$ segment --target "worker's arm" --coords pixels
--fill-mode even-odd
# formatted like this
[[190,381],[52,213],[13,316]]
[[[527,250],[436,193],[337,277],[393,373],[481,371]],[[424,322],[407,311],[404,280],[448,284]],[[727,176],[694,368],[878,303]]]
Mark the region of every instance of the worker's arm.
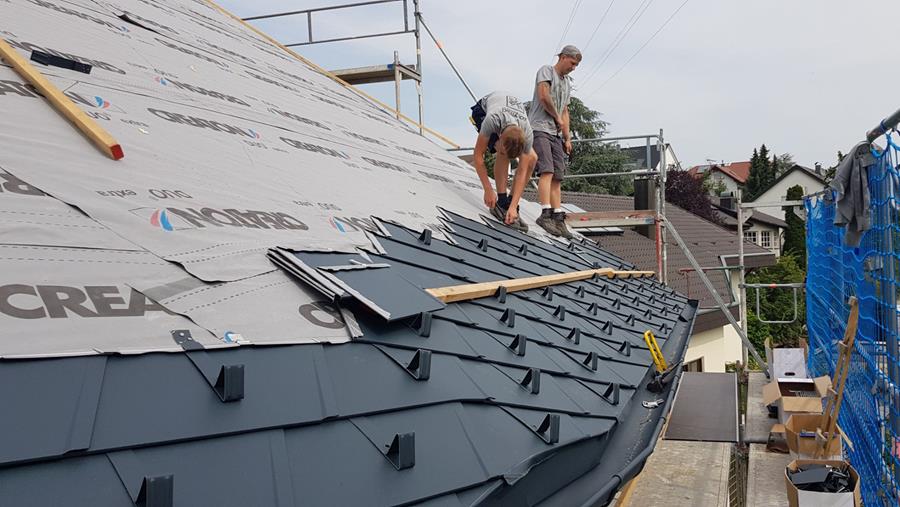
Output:
[[572,148],[570,128],[570,117],[568,108],[565,108],[562,114],[562,130],[565,153],[571,154]]
[[563,120],[561,116],[557,111],[553,103],[550,93],[550,82],[545,81],[538,84],[538,97],[541,105],[545,110],[554,120],[558,129],[561,128]]
[[491,184],[484,161],[484,157],[489,143],[489,136],[479,134],[474,148],[473,158],[473,162],[477,174],[484,190],[484,203],[488,208],[492,208],[496,205],[497,199],[497,195]]
[[519,156],[519,163],[516,172],[512,188],[512,195],[505,221],[508,225],[516,220],[518,216],[517,208],[527,182],[533,170],[538,158],[534,150],[532,149],[527,152]]

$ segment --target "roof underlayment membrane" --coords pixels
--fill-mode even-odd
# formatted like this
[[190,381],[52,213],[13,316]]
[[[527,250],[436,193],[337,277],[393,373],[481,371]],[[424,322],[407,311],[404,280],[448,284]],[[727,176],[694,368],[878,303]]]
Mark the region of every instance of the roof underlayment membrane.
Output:
[[[317,71],[211,4],[202,1],[0,0],[0,35],[26,58],[36,50],[91,65],[91,73],[39,65],[42,73],[119,141],[126,156],[117,162],[106,158],[7,65],[0,67],[0,505],[520,505],[602,505],[644,465],[670,405],[678,377],[660,394],[646,389],[654,368],[642,334],[652,329],[670,362],[683,358],[697,304],[651,279],[592,279],[456,303],[435,300],[424,289],[607,267],[630,270],[634,266],[588,242],[561,243],[536,233],[520,235],[482,216],[481,186],[470,168],[372,103]],[[523,202],[522,215],[533,221],[539,207]],[[665,401],[650,409],[642,401]]]

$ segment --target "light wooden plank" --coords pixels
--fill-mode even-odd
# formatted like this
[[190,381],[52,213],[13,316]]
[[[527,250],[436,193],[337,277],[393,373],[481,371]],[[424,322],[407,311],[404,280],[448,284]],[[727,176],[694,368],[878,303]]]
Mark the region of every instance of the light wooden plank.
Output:
[[494,295],[500,287],[505,287],[508,292],[513,292],[543,287],[588,279],[596,275],[605,276],[609,278],[631,278],[654,277],[654,271],[617,271],[610,268],[595,269],[541,276],[468,284],[437,288],[425,289],[428,293],[445,303],[475,299]]
[[116,140],[104,129],[85,113],[59,89],[54,85],[35,67],[2,38],[0,38],[0,57],[6,62],[25,80],[41,93],[51,104],[55,109],[73,124],[102,151],[113,160],[118,160],[124,157],[123,149]]

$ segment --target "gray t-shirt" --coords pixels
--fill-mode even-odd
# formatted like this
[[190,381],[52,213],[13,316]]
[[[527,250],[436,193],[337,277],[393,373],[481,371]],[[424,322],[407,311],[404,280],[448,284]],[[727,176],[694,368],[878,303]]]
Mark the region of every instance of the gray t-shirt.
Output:
[[550,82],[550,97],[557,111],[561,115],[568,106],[571,95],[571,78],[567,76],[563,77],[558,74],[553,66],[545,65],[538,70],[535,81],[534,95],[529,108],[528,115],[533,130],[548,133],[552,135],[558,134],[558,130],[552,117],[544,108],[540,101],[538,89],[538,85],[543,82]]
[[481,126],[479,133],[489,137],[493,134],[500,135],[505,128],[511,125],[516,125],[522,128],[525,133],[525,143],[524,152],[528,152],[532,149],[533,141],[533,131],[523,104],[518,98],[505,92],[498,91],[487,95],[480,101],[486,114]]

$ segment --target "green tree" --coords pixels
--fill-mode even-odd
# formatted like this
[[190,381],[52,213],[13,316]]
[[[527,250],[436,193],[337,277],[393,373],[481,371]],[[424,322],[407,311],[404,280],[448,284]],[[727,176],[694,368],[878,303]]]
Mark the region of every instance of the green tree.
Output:
[[773,155],[773,165],[774,171],[772,181],[768,184],[770,185],[785,172],[791,168],[795,163],[792,154],[788,153],[784,153],[784,154],[776,156]]
[[[782,254],[788,254],[794,257],[801,269],[806,270],[806,233],[804,220],[795,214],[793,207],[784,207],[785,215],[785,220],[788,226],[785,232],[782,248]],[[787,189],[786,200],[802,200],[803,196],[803,190],[800,185],[796,185]]]
[[[805,320],[805,300],[802,294],[798,294],[797,320],[789,324],[766,324],[760,321],[760,316],[756,314],[756,289],[747,289],[748,323],[748,334],[751,341],[758,350],[762,350],[765,339],[769,337],[773,345],[798,346],[800,338],[805,336],[804,324]],[[760,269],[748,275],[745,281],[749,284],[792,283],[804,282],[805,273],[792,254],[781,255],[776,265]],[[777,288],[775,289],[760,289],[760,314],[766,320],[792,320],[794,313],[792,289]]]
[[774,164],[770,160],[768,148],[763,143],[759,149],[754,149],[753,156],[751,157],[749,175],[745,186],[743,199],[746,201],[751,201],[755,199],[773,183],[775,179],[775,169]]
[[752,201],[755,196],[758,192],[761,186],[761,180],[763,176],[762,171],[760,168],[760,157],[757,149],[755,147],[750,162],[750,168],[744,189],[743,200],[746,201]]
[[[599,142],[575,142],[569,162],[569,174],[586,174],[623,171],[624,166],[629,160],[627,155],[621,151],[619,145]],[[603,120],[600,112],[592,110],[576,97],[572,97],[569,105],[570,129],[573,139],[579,140],[600,138],[608,134],[609,123]],[[633,193],[633,182],[631,178],[623,176],[614,176],[601,178],[569,179],[565,180],[562,187],[564,191],[574,191],[620,195],[629,195]]]

